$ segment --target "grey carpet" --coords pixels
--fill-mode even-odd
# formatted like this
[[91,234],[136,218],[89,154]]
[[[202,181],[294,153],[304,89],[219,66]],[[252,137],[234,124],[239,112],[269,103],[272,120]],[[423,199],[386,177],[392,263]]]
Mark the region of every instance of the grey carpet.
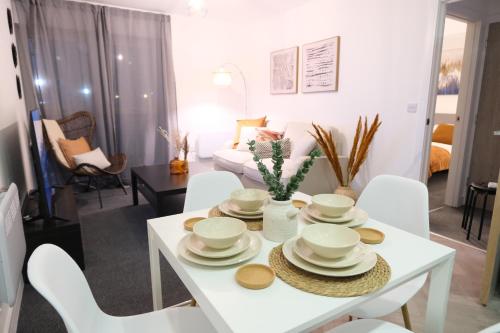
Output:
[[[113,315],[129,315],[152,311],[152,303],[147,236],[146,219],[154,217],[154,212],[149,205],[140,205],[100,211],[81,217],[81,223],[86,265],[85,274],[97,302],[103,311]],[[25,285],[18,327],[18,332],[66,332],[63,322],[55,311],[30,285]],[[189,299],[190,295],[166,261],[162,259],[162,274],[164,289],[164,304],[171,305]]]
[[455,208],[444,205],[444,199],[448,174],[447,172],[442,172],[433,175],[428,182],[430,217],[430,231],[452,239],[472,245],[481,249],[486,249],[492,215],[491,211],[486,211],[483,229],[481,235],[481,240],[477,239],[479,230],[481,210],[478,203],[474,215],[474,220],[472,226],[470,239],[466,240],[466,231],[461,228],[464,207]]

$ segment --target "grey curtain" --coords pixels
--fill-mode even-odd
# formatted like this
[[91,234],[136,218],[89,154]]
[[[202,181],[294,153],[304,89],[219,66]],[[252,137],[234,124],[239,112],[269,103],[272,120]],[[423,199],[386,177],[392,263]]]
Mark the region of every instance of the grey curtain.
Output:
[[130,166],[165,163],[169,160],[168,146],[162,137],[157,134],[156,127],[161,126],[170,130],[177,130],[177,118],[175,84],[172,58],[170,16],[121,9],[63,0],[14,0],[17,17],[16,30],[19,48],[24,88],[28,110],[40,107],[46,118],[57,119],[82,110],[90,111],[95,115],[97,125],[94,146],[99,146],[106,154],[127,153]]

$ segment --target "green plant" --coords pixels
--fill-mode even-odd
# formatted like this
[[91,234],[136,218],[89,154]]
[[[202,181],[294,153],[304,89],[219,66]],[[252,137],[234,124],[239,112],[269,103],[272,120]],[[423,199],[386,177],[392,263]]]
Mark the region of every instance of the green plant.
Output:
[[248,142],[249,148],[253,155],[253,159],[257,164],[258,169],[268,187],[268,191],[272,194],[274,200],[281,201],[285,201],[290,200],[292,195],[296,191],[313,164],[315,159],[321,155],[321,150],[315,149],[309,154],[309,158],[305,160],[299,168],[294,176],[292,176],[286,186],[281,182],[282,170],[284,159],[282,149],[280,142],[276,141],[271,142],[272,150],[272,155],[273,169],[271,173],[265,165],[259,155],[255,153],[255,140],[253,140]]

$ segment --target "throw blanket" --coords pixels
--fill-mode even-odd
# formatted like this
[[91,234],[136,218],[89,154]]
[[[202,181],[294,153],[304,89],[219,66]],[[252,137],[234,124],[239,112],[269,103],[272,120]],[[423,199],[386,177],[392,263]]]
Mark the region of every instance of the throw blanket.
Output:
[[429,178],[434,173],[441,171],[448,170],[450,165],[451,155],[446,149],[432,145],[430,153],[429,172]]

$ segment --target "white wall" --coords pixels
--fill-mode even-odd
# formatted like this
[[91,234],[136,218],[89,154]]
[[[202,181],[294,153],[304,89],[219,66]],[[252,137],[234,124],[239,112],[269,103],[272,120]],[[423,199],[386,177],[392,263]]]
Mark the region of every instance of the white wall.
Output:
[[179,125],[181,131],[190,132],[192,141],[199,134],[209,132],[232,131],[235,126],[235,120],[244,117],[244,109],[243,82],[235,69],[230,66],[226,66],[233,74],[233,84],[228,87],[219,87],[214,85],[212,81],[212,73],[225,63],[230,62],[240,65],[244,71],[248,68],[241,61],[249,46],[247,42],[250,38],[248,31],[248,25],[193,16],[172,15],[172,31],[174,66],[176,77],[176,83]]
[[16,74],[20,76],[19,64],[15,69],[13,62],[11,48],[11,44],[15,42],[15,36],[11,35],[8,28],[6,11],[10,4],[10,0],[0,0],[0,71],[2,74],[2,79],[0,82],[0,188],[7,188],[11,182],[15,182],[18,186],[21,197],[26,193],[27,188],[33,188],[29,155],[26,124],[26,114],[24,100],[18,98],[16,86]]
[[[379,112],[383,123],[375,140],[365,168],[359,176],[355,187],[361,187],[374,176],[384,173],[395,174],[418,179],[422,157],[423,139],[437,9],[437,0],[389,0],[367,1],[327,0],[313,0],[278,17],[255,24],[252,29],[254,33],[247,49],[249,68],[248,73],[250,85],[250,106],[253,116],[267,114],[271,119],[285,121],[290,119],[332,124],[345,134],[344,154],[350,147],[358,115],[367,116],[371,119]],[[271,51],[312,42],[337,35],[341,36],[339,92],[306,94],[300,93],[300,71],[299,76],[299,95],[269,95],[269,55]],[[418,102],[417,114],[406,113],[407,103]]]

